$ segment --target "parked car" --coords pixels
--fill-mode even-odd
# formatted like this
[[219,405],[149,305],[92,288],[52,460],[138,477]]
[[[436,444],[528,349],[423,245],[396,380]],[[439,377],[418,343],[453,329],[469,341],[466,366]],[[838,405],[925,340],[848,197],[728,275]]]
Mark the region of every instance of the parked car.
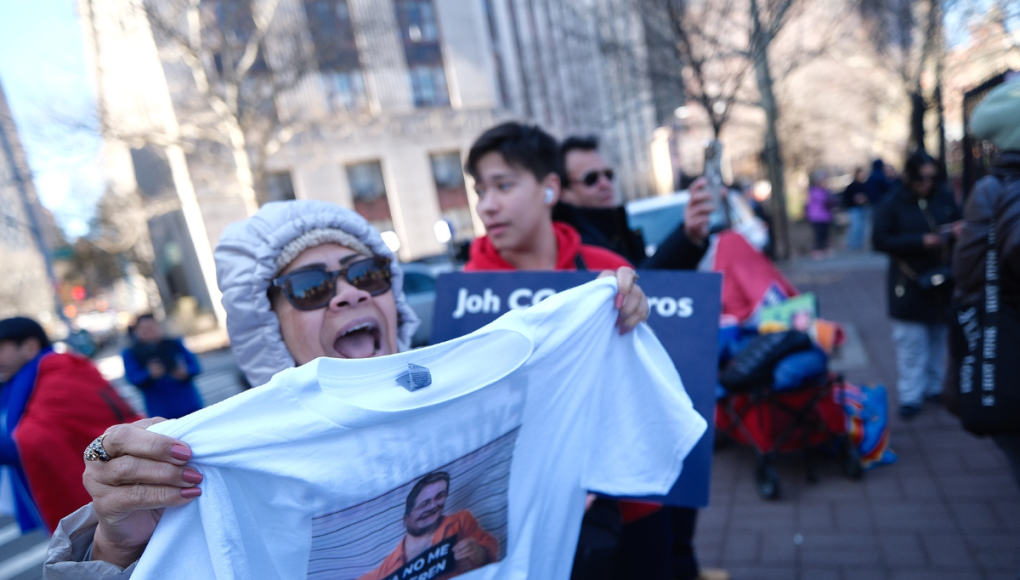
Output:
[[404,274],[403,288],[408,303],[421,320],[421,324],[412,338],[412,347],[416,347],[428,345],[431,333],[436,295],[436,280],[440,274],[455,271],[454,265],[445,256],[400,264]]
[[[690,197],[688,190],[681,190],[671,195],[645,198],[632,201],[626,204],[629,225],[633,229],[640,229],[646,244],[646,253],[651,256],[658,247],[683,221],[684,212]],[[730,190],[727,195],[732,228],[743,236],[758,250],[763,251],[769,242],[768,226],[756,216],[748,203],[738,192]],[[713,232],[723,227],[721,212],[715,212],[710,227]]]

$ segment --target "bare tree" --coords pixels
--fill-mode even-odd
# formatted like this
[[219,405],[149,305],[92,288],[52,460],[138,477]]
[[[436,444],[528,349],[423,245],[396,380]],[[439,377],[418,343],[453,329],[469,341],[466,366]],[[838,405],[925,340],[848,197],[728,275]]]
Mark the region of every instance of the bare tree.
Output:
[[[832,35],[817,34],[813,46],[800,45],[788,50],[778,60],[772,50],[777,37],[801,6],[801,0],[634,0],[637,11],[654,15],[644,21],[658,30],[651,38],[659,39],[673,55],[673,66],[649,72],[653,79],[683,71],[682,84],[685,96],[703,107],[717,139],[738,105],[760,108],[765,114],[765,130],[762,157],[772,186],[774,223],[777,256],[782,259],[789,255],[784,161],[782,154],[779,129],[780,105],[776,96],[776,83],[789,75],[803,64],[827,51]],[[840,21],[838,12],[827,26],[833,26]],[[753,73],[754,84],[747,83],[749,73]],[[838,11],[843,9],[843,3],[837,3]]]
[[[715,139],[719,139],[721,133],[744,86],[744,80],[751,64],[747,56],[746,38],[733,16],[736,9],[735,0],[695,3],[688,0],[665,1],[665,9],[668,16],[664,23],[668,28],[669,38],[675,51],[676,62],[686,65],[679,69],[687,71],[683,84],[685,95],[699,104],[708,116]],[[668,71],[652,71],[653,76],[668,75]]]
[[[283,111],[279,106],[318,69],[314,51],[308,45],[303,14],[283,10],[280,0],[140,0],[131,5],[144,16],[158,48],[174,103],[177,123],[173,130],[138,129],[137,123],[123,122],[100,101],[96,128],[103,136],[131,144],[180,145],[188,152],[215,158],[217,145],[229,152],[241,200],[249,216],[266,200],[266,162],[291,139],[311,126],[310,119],[297,113],[298,106]],[[96,52],[102,50],[102,38],[96,37]],[[86,0],[88,9],[98,0]]]
[[[941,89],[945,50],[943,26],[945,0],[860,0],[860,10],[867,26],[868,35],[876,51],[879,63],[895,72],[910,104],[910,135],[907,146],[907,153],[916,149],[925,149],[925,117],[928,110],[934,107],[939,115],[938,123],[940,134],[940,156],[945,157],[944,132],[944,120]],[[926,83],[926,73],[930,74],[935,81]]]

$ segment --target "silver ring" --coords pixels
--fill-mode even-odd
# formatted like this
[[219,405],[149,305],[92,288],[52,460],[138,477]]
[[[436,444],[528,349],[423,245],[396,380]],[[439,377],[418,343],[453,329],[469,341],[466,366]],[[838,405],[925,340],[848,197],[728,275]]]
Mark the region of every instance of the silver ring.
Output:
[[106,435],[105,433],[91,442],[84,452],[84,459],[87,461],[98,461],[107,462],[111,459],[107,453],[103,446],[103,440]]

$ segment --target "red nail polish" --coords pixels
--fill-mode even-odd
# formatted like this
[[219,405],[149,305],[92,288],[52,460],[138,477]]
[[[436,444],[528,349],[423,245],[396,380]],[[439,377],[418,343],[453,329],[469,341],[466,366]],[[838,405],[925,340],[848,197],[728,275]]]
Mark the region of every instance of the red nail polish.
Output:
[[184,498],[189,499],[197,497],[201,495],[201,489],[197,487],[192,488],[186,488],[181,490],[181,496]]
[[200,472],[191,468],[188,468],[184,470],[182,477],[183,480],[188,483],[197,484],[201,483],[204,477]]
[[188,447],[179,444],[175,444],[171,450],[171,454],[173,458],[184,461],[191,459],[191,451]]

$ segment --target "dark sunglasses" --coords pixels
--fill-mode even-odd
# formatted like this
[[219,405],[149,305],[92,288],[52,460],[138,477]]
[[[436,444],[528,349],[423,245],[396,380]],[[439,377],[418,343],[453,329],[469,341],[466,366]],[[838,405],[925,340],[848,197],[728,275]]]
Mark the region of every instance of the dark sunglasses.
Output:
[[369,293],[373,296],[378,296],[390,290],[392,275],[390,268],[390,258],[380,257],[373,257],[355,261],[336,271],[328,271],[324,268],[320,269],[298,270],[271,280],[272,287],[281,288],[292,306],[299,310],[307,311],[325,307],[335,295],[337,278],[343,277],[346,282],[358,289]]
[[613,181],[614,175],[613,169],[609,168],[600,171],[597,170],[586,173],[580,180],[585,186],[590,187],[595,185],[598,181],[600,175],[604,175],[609,182]]

